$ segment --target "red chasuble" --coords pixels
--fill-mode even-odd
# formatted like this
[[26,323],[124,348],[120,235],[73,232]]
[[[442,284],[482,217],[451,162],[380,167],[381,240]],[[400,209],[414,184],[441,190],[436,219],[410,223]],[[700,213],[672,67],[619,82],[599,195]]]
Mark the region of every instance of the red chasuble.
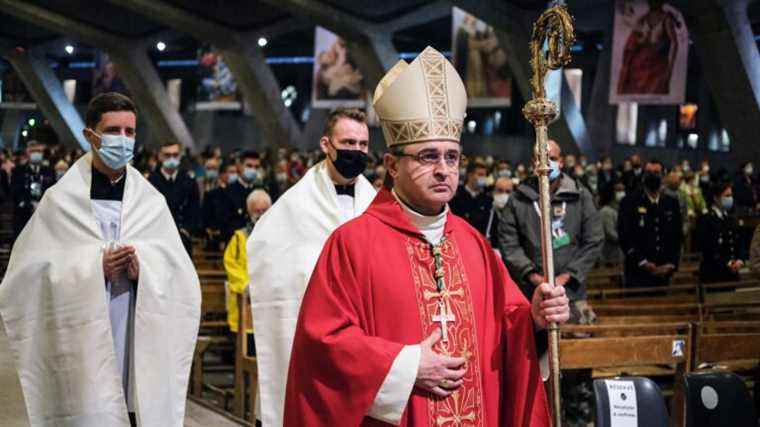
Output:
[[437,292],[431,246],[411,223],[389,190],[382,190],[364,214],[335,230],[324,247],[303,299],[294,341],[289,372],[284,413],[286,426],[378,426],[387,424],[366,416],[394,360],[404,345],[417,344],[443,324],[432,320],[441,314],[441,300],[455,320],[446,322],[448,342],[439,341],[434,348],[438,353],[467,358],[464,385],[444,400],[415,387],[400,423],[405,426],[550,426],[549,413],[534,346],[534,328],[529,305],[484,237],[462,219],[452,214],[448,215],[442,247],[445,291]]

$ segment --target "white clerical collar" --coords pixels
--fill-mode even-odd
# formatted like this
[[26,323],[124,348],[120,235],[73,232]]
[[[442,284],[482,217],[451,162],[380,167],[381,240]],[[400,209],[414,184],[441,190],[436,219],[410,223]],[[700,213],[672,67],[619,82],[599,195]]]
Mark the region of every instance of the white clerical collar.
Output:
[[165,168],[161,168],[161,172],[167,181],[175,181],[178,173],[178,169],[174,169],[176,170],[171,174],[165,173],[167,172],[163,169]]
[[432,244],[438,244],[442,239],[449,209],[447,204],[440,214],[432,216],[423,215],[417,212],[403,202],[393,189],[392,193],[412,223],[424,236],[427,241]]
[[647,197],[649,201],[653,204],[659,204],[660,194],[658,191],[655,196],[656,197],[652,197],[649,192],[647,192],[645,191]]

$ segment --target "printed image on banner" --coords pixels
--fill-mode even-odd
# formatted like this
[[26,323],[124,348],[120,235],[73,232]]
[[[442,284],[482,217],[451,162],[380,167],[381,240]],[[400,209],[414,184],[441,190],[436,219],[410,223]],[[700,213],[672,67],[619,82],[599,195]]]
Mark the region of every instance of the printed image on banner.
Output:
[[312,89],[312,107],[317,108],[334,108],[339,106],[348,107],[364,107],[366,103],[365,99],[364,78],[351,56],[345,41],[333,33],[321,27],[316,27],[315,40],[315,50]]
[[511,73],[508,65],[506,52],[501,46],[493,28],[477,18],[454,6],[452,14],[452,62],[464,82],[468,96],[468,107],[502,107],[511,105],[512,83]]
[[95,56],[95,64],[92,83],[92,98],[102,93],[115,92],[130,95],[118,71],[116,66],[110,59],[107,53],[100,51],[96,51]]
[[242,106],[236,80],[226,63],[222,54],[209,46],[201,48],[198,52],[198,69],[199,77],[198,96],[196,106],[196,110],[240,110]]
[[632,102],[646,105],[650,104],[667,105],[684,103],[685,96],[688,48],[688,31],[682,14],[678,9],[662,0],[616,0],[611,74],[610,103],[614,104]]

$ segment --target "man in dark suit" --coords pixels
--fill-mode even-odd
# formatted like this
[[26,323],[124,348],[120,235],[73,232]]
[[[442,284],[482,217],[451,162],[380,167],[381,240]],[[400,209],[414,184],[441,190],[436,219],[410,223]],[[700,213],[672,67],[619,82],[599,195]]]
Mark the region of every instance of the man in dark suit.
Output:
[[214,251],[224,250],[225,245],[229,242],[235,230],[236,221],[233,221],[237,214],[236,202],[234,194],[230,190],[234,183],[238,183],[238,169],[236,163],[228,163],[222,165],[220,172],[218,186],[206,194],[203,203],[202,214],[203,226],[206,232],[207,240],[207,250]]
[[200,227],[200,211],[199,190],[196,181],[188,176],[187,172],[180,168],[182,157],[182,152],[180,144],[172,142],[162,144],[158,155],[160,164],[149,176],[149,180],[165,198],[173,218],[178,228],[182,242],[189,254],[192,254],[192,235],[196,234]]
[[620,204],[618,220],[618,233],[621,247],[625,255],[625,286],[630,287],[663,286],[669,284],[671,276],[677,269],[680,260],[682,239],[682,216],[678,200],[661,193],[663,169],[663,164],[656,160],[650,160],[644,167],[640,188],[624,197]]
[[455,196],[451,201],[449,205],[453,213],[463,218],[483,235],[487,234],[487,228],[492,206],[492,199],[486,192],[486,184],[487,168],[484,164],[476,162],[472,162],[468,165],[464,185],[459,187]]
[[44,144],[33,140],[28,142],[25,154],[21,158],[23,162],[13,169],[11,175],[10,190],[13,203],[13,241],[18,236],[32,215],[46,190],[56,183],[55,173],[50,167],[43,165],[44,159]]

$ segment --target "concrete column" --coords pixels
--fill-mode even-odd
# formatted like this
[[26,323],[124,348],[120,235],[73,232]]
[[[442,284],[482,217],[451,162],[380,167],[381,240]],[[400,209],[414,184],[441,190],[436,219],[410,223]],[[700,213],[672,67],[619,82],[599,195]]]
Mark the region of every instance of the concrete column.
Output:
[[52,70],[43,56],[30,52],[15,52],[4,56],[16,71],[35,101],[37,105],[49,122],[59,138],[60,142],[71,148],[79,147],[88,152],[90,146],[83,136],[84,123],[76,109],[67,98],[59,79]]
[[617,106],[609,104],[609,97],[611,73],[612,43],[612,37],[614,25],[614,3],[610,3],[608,17],[609,23],[606,28],[603,49],[600,53],[595,74],[588,111],[586,116],[590,119],[588,123],[589,137],[594,150],[601,155],[610,155],[617,138],[616,129]]
[[733,158],[737,161],[760,158],[760,146],[757,142],[757,123],[760,123],[760,57],[747,13],[748,0],[691,0],[689,4],[688,13],[690,30],[706,81],[710,88],[723,124],[731,136]]
[[15,150],[18,140],[19,133],[21,128],[21,122],[23,118],[23,114],[20,110],[10,109],[3,110],[2,118],[2,122],[0,125],[0,142],[2,143],[2,147]]
[[[302,16],[339,35],[345,40],[359,69],[365,77],[366,86],[372,91],[386,71],[390,69],[398,60],[398,54],[392,43],[393,31],[400,29],[395,26],[387,28],[383,25],[380,25],[357,18],[322,2],[306,0],[264,0],[264,2],[298,16]],[[401,22],[393,25],[403,25]]]
[[141,43],[132,41],[115,35],[63,15],[30,3],[11,0],[0,0],[0,9],[4,13],[35,25],[76,39],[93,46],[104,49],[116,65],[125,83],[135,102],[142,113],[139,117],[147,122],[153,143],[171,140],[195,150],[194,141],[179,113],[170,104],[163,84]]
[[250,35],[242,35],[226,27],[214,23],[202,17],[193,14],[162,0],[108,0],[121,7],[126,7],[151,19],[171,27],[178,31],[186,33],[199,40],[210,43],[221,52],[226,63],[235,77],[245,100],[253,112],[253,117],[257,125],[262,131],[265,144],[288,145],[298,145],[301,135],[300,127],[283,103],[280,95],[281,89],[262,52]]
[[151,137],[148,145],[155,147],[166,141],[175,141],[186,147],[190,147],[192,151],[196,150],[194,141],[186,125],[178,111],[172,105],[166,92],[164,84],[147,54],[142,48],[136,47],[109,51],[109,56],[116,66],[130,93],[138,105],[140,118],[147,121],[150,127]]
[[[494,27],[501,45],[506,51],[515,82],[525,100],[533,98],[529,83],[531,76],[529,43],[532,32],[532,25],[539,14],[530,14],[508,3],[495,0],[455,0],[453,3]],[[591,158],[596,157],[591,146],[585,122],[580,112],[580,108],[576,105],[563,73],[561,93],[562,97],[561,107],[562,113],[559,119],[549,127],[549,136],[557,141],[561,147],[563,153],[577,153],[582,152]]]

